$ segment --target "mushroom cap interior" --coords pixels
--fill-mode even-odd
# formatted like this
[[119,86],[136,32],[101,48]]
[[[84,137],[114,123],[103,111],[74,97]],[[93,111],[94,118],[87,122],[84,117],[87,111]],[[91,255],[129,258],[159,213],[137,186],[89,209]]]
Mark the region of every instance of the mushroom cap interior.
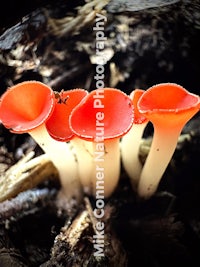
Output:
[[150,112],[174,112],[172,111],[178,112],[191,108],[192,108],[197,105],[198,105],[199,101],[198,96],[190,93],[180,85],[172,83],[161,83],[163,84],[158,84],[153,86],[146,91],[145,92],[142,96],[138,102],[139,107],[139,111],[143,113]]
[[0,100],[0,118],[2,123],[5,127],[10,129],[10,131],[18,133],[24,133],[30,130],[35,128],[45,122],[52,112],[54,107],[55,98],[54,95],[53,90],[46,85],[40,82],[36,81],[26,81],[13,86],[8,89],[2,96]]
[[137,124],[141,124],[146,122],[147,120],[147,118],[141,113],[140,112],[138,109],[137,104],[140,98],[143,94],[145,91],[146,90],[139,89],[135,89],[135,90],[131,92],[130,97],[132,100],[133,105],[134,109],[134,123]]
[[141,97],[138,102],[138,107],[139,111],[147,117],[151,122],[156,123],[162,125],[166,127],[185,124],[190,118],[196,114],[199,110],[200,99],[199,96],[188,92],[188,91],[181,86],[173,83],[163,83],[154,86],[148,89]]
[[54,110],[51,116],[47,121],[46,124],[46,128],[51,137],[59,141],[65,141],[65,142],[69,141],[73,138],[74,134],[69,126],[69,117],[74,107],[81,102],[81,101],[88,93],[86,90],[77,88],[78,89],[74,89],[66,91],[61,91],[58,95]]
[[70,125],[72,130],[74,134],[85,140],[95,140],[96,136],[100,135],[105,139],[111,139],[123,136],[123,135],[129,131],[133,123],[133,106],[130,97],[123,92],[117,89],[113,88],[101,88],[94,90],[84,98],[82,102],[78,105],[75,108],[72,112],[70,118]]

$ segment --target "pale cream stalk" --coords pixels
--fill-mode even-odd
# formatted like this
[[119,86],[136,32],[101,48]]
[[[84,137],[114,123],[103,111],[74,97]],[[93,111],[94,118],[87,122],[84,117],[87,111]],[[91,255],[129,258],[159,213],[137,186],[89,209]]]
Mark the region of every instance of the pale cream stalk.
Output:
[[139,151],[141,143],[144,130],[148,122],[143,122],[145,123],[137,124],[133,124],[132,128],[131,129],[127,134],[122,137],[120,145],[121,149],[121,153],[122,163],[125,170],[130,178],[131,183],[134,190],[136,190],[137,186],[140,176],[142,168],[142,165],[139,159]]
[[66,143],[54,140],[48,133],[44,124],[43,124],[32,130],[28,132],[31,136],[43,150],[58,170],[60,178],[62,189],[65,195],[69,200],[75,198],[79,201],[82,197],[82,193],[81,186],[78,174],[77,162],[71,148],[69,143]]
[[[117,186],[119,181],[120,175],[120,168],[121,170],[120,161],[120,147],[119,138],[114,138],[112,139],[104,140],[103,147],[101,148],[101,147],[100,143],[93,143],[94,147],[94,167],[92,179],[91,184],[92,182],[92,189],[93,195],[95,195],[97,190],[101,189],[101,185],[103,185],[102,189],[104,190],[104,197],[109,197],[113,193]],[[101,150],[104,154],[103,153],[101,158],[97,156]],[[99,181],[99,188],[98,187],[98,181],[102,180],[104,182],[100,183]],[[101,149],[105,149],[102,151]]]
[[85,193],[95,196],[97,190],[102,189],[104,197],[108,197],[112,194],[116,187],[118,183],[120,174],[120,153],[119,138],[110,139],[99,142],[88,141],[75,137],[70,141],[75,149],[76,154],[78,162],[78,166],[80,179],[82,184],[84,188]]
[[154,133],[150,150],[141,173],[141,176],[139,181],[138,190],[138,195],[143,198],[147,199],[153,195],[156,191],[159,185],[161,179],[172,157],[177,145],[178,138],[182,129],[181,127],[176,129],[172,127],[160,127],[157,125],[154,130]]
[[77,137],[74,137],[70,142],[72,145],[74,149],[77,161],[78,167],[78,172],[80,180],[81,183],[85,192],[86,193],[90,194],[91,193],[90,182],[93,171],[94,160],[93,157],[93,145],[91,141],[87,141]]

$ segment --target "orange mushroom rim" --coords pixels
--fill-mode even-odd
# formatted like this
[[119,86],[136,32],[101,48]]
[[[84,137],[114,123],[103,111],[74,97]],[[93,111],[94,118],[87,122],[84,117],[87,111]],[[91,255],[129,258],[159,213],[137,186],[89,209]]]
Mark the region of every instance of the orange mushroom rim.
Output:
[[130,97],[131,98],[134,110],[134,124],[142,124],[147,122],[148,120],[139,110],[137,105],[139,100],[144,93],[146,91],[141,89],[136,89],[131,92]]
[[153,86],[144,92],[138,101],[137,105],[138,109],[141,114],[161,113],[180,113],[195,109],[198,111],[200,108],[200,96],[191,93],[181,86],[177,84],[173,83],[162,83]]
[[126,134],[130,129],[132,127],[134,118],[133,107],[132,102],[129,96],[120,90],[113,88],[100,88],[90,92],[72,111],[70,117],[70,127],[75,136],[90,141],[94,141],[96,137],[97,132],[101,130],[104,140],[119,138]]
[[70,114],[76,105],[78,105],[82,100],[88,93],[89,92],[83,89],[77,88],[78,89],[74,89],[66,91],[61,91],[60,93],[56,93],[56,98],[55,102],[56,102],[54,110],[50,117],[46,122],[46,128],[48,132],[51,137],[58,141],[67,142],[71,140],[74,136],[74,134],[71,130],[69,126],[69,118]]
[[1,123],[13,133],[25,133],[43,124],[51,115],[54,109],[55,105],[55,97],[54,93],[52,89],[46,85],[38,81],[27,81],[15,85],[11,87],[1,96],[0,103],[0,119]]
[[[47,129],[53,138],[60,141],[67,141],[75,136],[91,141],[95,140],[96,132],[101,128],[105,140],[122,137],[130,130],[133,124],[142,123],[146,116],[147,120],[149,114],[158,112],[162,114],[174,113],[175,114],[182,113],[193,110],[195,115],[200,109],[200,96],[191,93],[181,86],[174,83],[163,83],[155,85],[146,90],[135,89],[130,96],[118,89],[114,88],[100,88],[89,92],[83,89],[74,89],[57,93],[49,87],[41,82],[37,81],[25,81],[9,88],[0,98],[0,122],[13,133],[25,133],[39,126],[43,123],[46,123]],[[57,107],[61,103],[63,109],[56,114]],[[74,95],[79,92],[80,94],[71,99],[71,91]],[[70,102],[73,104],[69,107]],[[67,107],[70,110],[66,111]]]

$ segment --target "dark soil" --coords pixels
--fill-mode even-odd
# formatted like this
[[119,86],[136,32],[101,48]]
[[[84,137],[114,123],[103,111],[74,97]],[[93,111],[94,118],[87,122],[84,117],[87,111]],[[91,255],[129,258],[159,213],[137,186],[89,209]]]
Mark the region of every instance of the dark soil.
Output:
[[[120,183],[114,194],[106,202],[106,238],[107,242],[106,255],[103,259],[94,259],[92,252],[92,238],[93,234],[92,219],[82,231],[79,239],[73,251],[68,243],[69,225],[73,225],[75,219],[79,220],[85,210],[89,214],[88,201],[93,208],[95,200],[90,197],[70,213],[58,204],[60,184],[57,180],[48,179],[36,187],[21,193],[13,198],[0,203],[0,267],[18,266],[29,267],[78,266],[149,267],[188,266],[193,267],[200,266],[200,163],[200,140],[199,113],[184,127],[183,134],[187,134],[191,138],[180,142],[155,194],[151,199],[143,201],[138,198],[131,188],[129,180],[122,167]],[[154,84],[162,82],[176,82],[191,92],[199,94],[200,78],[200,1],[177,1],[165,6],[161,6],[162,1],[148,1],[157,4],[152,8],[146,8],[140,3],[141,10],[136,10],[135,5],[125,1],[114,0],[101,7],[107,18],[105,33],[107,37],[106,50],[109,56],[105,69],[105,85],[116,87],[127,93],[136,88],[146,89]],[[9,1],[1,8],[0,41],[0,90],[1,94],[10,86],[19,82],[33,79],[42,81],[57,91],[80,87],[90,91],[95,89],[95,65],[90,61],[95,54],[95,35],[93,31],[94,17],[84,21],[97,5],[97,1],[89,1],[94,3],[93,8],[87,7],[89,13],[76,9],[87,4],[83,1],[34,1],[30,4],[25,1]],[[38,156],[42,151],[27,134],[15,135],[0,125],[0,162],[5,170],[14,164],[28,151],[34,150]],[[79,15],[82,19],[68,28],[69,19],[65,21],[64,33],[55,19],[66,17],[76,19]],[[152,127],[150,124],[145,131],[145,137],[152,135]],[[6,16],[10,11],[12,15]]]

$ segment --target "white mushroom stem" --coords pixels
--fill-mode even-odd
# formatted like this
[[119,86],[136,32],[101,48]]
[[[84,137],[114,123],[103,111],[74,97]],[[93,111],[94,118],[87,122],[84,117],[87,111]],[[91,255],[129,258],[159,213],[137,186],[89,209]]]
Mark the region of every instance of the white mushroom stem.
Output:
[[86,194],[91,194],[91,185],[90,181],[92,176],[93,170],[94,161],[93,156],[93,146],[92,142],[84,140],[80,138],[76,137],[75,137],[70,141],[75,151],[75,154],[77,159],[78,167],[78,171],[81,183]]
[[75,149],[78,162],[78,166],[80,178],[82,184],[86,193],[90,195],[96,196],[97,190],[101,190],[101,195],[104,197],[108,197],[112,194],[116,187],[118,183],[120,174],[120,151],[119,138],[110,139],[99,142],[86,141],[75,137],[71,142]]
[[99,192],[103,192],[104,197],[108,197],[113,193],[117,186],[120,176],[120,142],[119,138],[113,138],[115,139],[104,140],[104,142],[102,143],[93,143],[94,149],[94,173],[92,179],[92,189],[93,195],[97,197]]
[[78,173],[77,163],[74,155],[70,147],[69,143],[60,142],[53,139],[48,133],[44,124],[28,132],[30,135],[44,151],[53,163],[57,169],[59,173],[62,189],[65,195],[69,200],[75,198],[79,201],[82,197],[81,185],[79,180]]
[[152,142],[149,153],[143,168],[141,174],[138,187],[138,195],[143,198],[147,199],[151,197],[156,191],[163,175],[172,157],[177,145],[178,138],[180,134],[182,129],[174,127],[170,127],[168,128],[164,127],[160,127],[156,126],[158,127],[154,127],[154,133]]
[[144,130],[147,124],[147,122],[139,124],[133,124],[132,128],[131,129],[127,134],[122,137],[120,145],[121,145],[121,153],[122,163],[125,170],[130,178],[131,183],[134,190],[136,190],[137,185],[139,180],[142,168],[142,165],[139,159],[139,151],[141,143]]

